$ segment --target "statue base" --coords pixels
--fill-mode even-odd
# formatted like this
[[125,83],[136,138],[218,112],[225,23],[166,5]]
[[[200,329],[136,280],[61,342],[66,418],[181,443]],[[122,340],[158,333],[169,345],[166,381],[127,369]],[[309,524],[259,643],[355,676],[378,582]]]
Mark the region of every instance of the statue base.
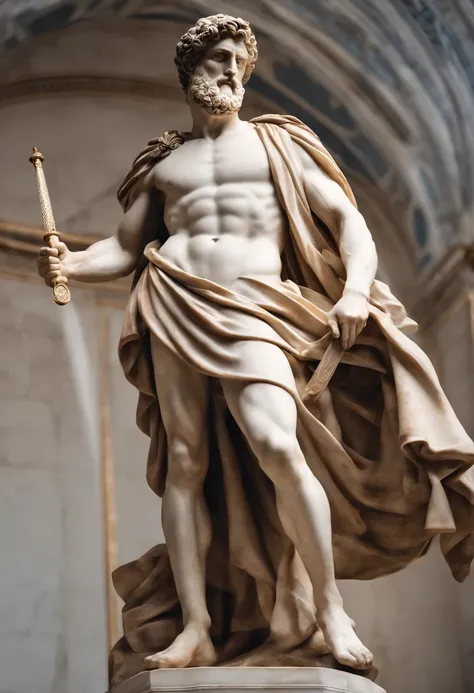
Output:
[[170,691],[177,693],[197,690],[203,693],[229,692],[260,693],[264,690],[291,693],[302,691],[309,693],[385,693],[384,689],[364,677],[343,671],[318,667],[199,667],[180,669],[163,669],[146,671],[136,675],[113,688],[109,693],[166,693]]

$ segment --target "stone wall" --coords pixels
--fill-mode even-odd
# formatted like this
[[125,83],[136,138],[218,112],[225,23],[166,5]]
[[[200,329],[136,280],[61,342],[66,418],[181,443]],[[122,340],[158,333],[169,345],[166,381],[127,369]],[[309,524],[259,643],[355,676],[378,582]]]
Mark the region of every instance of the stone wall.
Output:
[[39,284],[0,279],[0,310],[2,337],[0,341],[2,450],[0,472],[2,569],[0,573],[1,612],[0,619],[0,687],[1,691],[59,693],[65,691],[99,690],[105,686],[105,665],[106,655],[103,554],[99,473],[99,440],[96,387],[97,376],[96,312],[88,291],[76,290],[74,298],[74,317],[66,319],[61,311],[55,310],[49,291],[40,290]]

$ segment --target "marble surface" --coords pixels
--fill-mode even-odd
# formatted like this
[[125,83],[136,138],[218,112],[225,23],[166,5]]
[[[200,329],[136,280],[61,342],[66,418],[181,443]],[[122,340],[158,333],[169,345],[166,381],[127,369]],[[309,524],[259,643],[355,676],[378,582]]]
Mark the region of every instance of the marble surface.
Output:
[[247,692],[266,690],[277,690],[281,693],[289,693],[296,690],[301,691],[324,693],[385,693],[384,689],[365,678],[342,671],[322,668],[262,667],[233,668],[229,667],[200,667],[184,669],[165,669],[142,672],[116,687],[109,693],[148,693],[156,691],[178,691],[199,690],[204,692],[217,690],[232,691],[243,690]]

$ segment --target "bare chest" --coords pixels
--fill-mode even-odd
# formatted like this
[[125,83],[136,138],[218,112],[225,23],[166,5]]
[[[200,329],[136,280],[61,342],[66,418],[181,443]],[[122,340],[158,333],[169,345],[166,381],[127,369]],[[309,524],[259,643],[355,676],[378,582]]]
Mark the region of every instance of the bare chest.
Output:
[[258,135],[253,129],[235,136],[223,136],[215,140],[201,139],[188,141],[172,153],[169,157],[158,164],[155,170],[155,184],[166,196],[179,197],[204,187],[218,187],[231,185],[246,185],[271,184],[271,177],[267,155]]

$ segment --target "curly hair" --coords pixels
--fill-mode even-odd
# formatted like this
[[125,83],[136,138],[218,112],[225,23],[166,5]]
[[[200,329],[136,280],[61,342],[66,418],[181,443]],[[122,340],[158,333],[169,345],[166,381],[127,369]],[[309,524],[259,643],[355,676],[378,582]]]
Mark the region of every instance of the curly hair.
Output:
[[191,76],[209,45],[225,38],[234,38],[243,40],[248,52],[249,57],[243,79],[243,84],[247,83],[255,67],[258,55],[257,42],[248,22],[242,19],[223,14],[218,14],[199,19],[196,24],[183,35],[177,45],[176,49],[175,64],[178,70],[180,83],[186,92]]

